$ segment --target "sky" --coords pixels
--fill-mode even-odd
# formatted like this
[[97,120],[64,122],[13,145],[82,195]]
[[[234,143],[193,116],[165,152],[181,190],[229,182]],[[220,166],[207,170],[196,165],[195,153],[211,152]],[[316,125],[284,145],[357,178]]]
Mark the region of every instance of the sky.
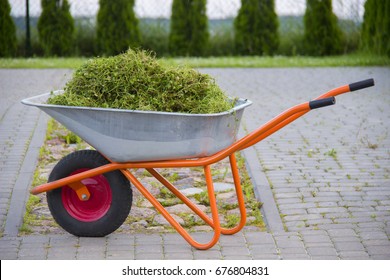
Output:
[[[135,11],[138,17],[162,17],[169,18],[171,13],[171,8],[172,0],[136,0]],[[207,13],[209,18],[215,19],[231,17],[235,16],[241,4],[241,0],[207,0]],[[365,0],[333,0],[333,10],[338,17],[345,18],[361,19],[364,12],[364,4]],[[67,0],[71,5],[71,13],[74,17],[81,16],[92,16],[96,15],[99,7],[98,0]],[[304,14],[306,0],[275,0],[275,8],[278,15],[297,15]],[[9,0],[12,8],[10,13],[15,16],[23,16],[25,13],[25,4],[26,0]],[[30,16],[38,16],[40,13],[40,0],[30,0]]]

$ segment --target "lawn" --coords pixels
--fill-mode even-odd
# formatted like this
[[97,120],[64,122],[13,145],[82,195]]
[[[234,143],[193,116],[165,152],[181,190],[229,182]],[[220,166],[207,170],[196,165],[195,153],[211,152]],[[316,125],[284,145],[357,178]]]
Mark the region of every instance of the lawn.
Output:
[[[368,66],[390,66],[390,57],[364,54],[347,54],[349,55],[318,57],[296,56],[289,57],[287,56],[261,57],[256,56],[252,57],[219,57],[197,58],[190,57],[182,58],[161,58],[161,60],[169,64],[184,64],[196,68],[231,68],[235,67],[250,68],[293,67],[345,67]],[[7,68],[11,69],[20,68],[34,68],[38,69],[49,68],[69,68],[74,69],[79,67],[89,58],[76,58],[73,57],[69,58],[0,58],[0,68]]]

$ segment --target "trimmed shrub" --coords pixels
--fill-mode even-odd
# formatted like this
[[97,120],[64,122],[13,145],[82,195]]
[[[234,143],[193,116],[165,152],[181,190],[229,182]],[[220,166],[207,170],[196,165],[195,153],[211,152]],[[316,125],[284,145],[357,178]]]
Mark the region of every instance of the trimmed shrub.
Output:
[[364,7],[365,7],[364,20],[362,27],[361,42],[362,40],[362,49],[370,51],[377,54],[386,54],[390,57],[390,0],[367,0]]
[[156,19],[149,19],[145,18],[140,20],[140,29],[142,36],[141,45],[143,49],[155,52],[157,56],[162,57],[160,56],[165,56],[169,55],[168,45],[169,31],[169,19],[160,18]]
[[0,57],[6,57],[15,55],[16,47],[16,30],[15,25],[10,14],[11,8],[9,4],[8,0],[0,0]]
[[96,44],[96,26],[92,19],[88,18],[75,18],[75,38],[74,43],[76,50],[74,54],[78,56],[89,57],[98,56],[98,50]]
[[172,6],[172,11],[169,40],[169,50],[171,55],[178,56],[201,56],[205,54],[207,50],[209,37],[208,26],[208,21],[206,13],[206,0],[174,0]]
[[70,13],[70,6],[67,0],[41,0],[42,12],[38,21],[38,27],[39,39],[44,51],[45,55],[50,56],[56,55],[59,56],[63,56],[70,55],[74,51],[73,47],[74,37],[74,21]]
[[241,0],[241,7],[234,22],[235,40],[235,46],[238,54],[245,55],[273,55],[278,48],[279,42],[278,30],[279,24],[274,5],[274,0]]
[[99,50],[106,55],[114,55],[125,51],[130,47],[138,47],[140,43],[141,38],[139,30],[139,23],[136,17],[133,9],[135,0],[118,0],[114,1],[110,0],[99,0],[100,8],[97,17],[97,38]]
[[343,33],[339,27],[337,18],[332,10],[332,0],[307,0],[306,11],[304,17],[304,49],[306,54],[310,55],[321,56],[339,54],[343,51],[342,40],[343,42]]

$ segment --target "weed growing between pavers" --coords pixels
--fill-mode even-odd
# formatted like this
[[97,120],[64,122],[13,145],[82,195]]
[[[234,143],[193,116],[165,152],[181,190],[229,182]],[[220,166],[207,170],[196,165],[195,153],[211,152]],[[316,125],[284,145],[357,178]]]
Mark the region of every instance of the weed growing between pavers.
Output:
[[125,109],[134,110],[191,113],[197,114],[202,113],[218,113],[232,109],[233,105],[211,76],[199,72],[191,68],[167,65],[158,60],[149,52],[129,49],[126,53],[111,57],[97,58],[89,60],[76,71],[71,79],[66,85],[63,94],[49,97],[48,103],[59,105],[91,107]]

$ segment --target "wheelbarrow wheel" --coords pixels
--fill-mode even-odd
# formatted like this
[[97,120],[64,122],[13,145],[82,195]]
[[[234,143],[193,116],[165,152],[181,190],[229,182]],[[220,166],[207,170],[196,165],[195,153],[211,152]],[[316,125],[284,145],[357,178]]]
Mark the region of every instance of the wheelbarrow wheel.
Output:
[[[86,202],[79,199],[75,191],[68,186],[66,186],[47,192],[47,199],[49,208],[52,215],[58,224],[64,229],[75,236],[92,237],[100,237],[105,236],[111,233],[121,226],[127,217],[130,211],[132,202],[132,190],[129,182],[123,174],[119,171],[113,171],[82,180],[82,182],[88,189],[90,193],[90,197]],[[62,158],[54,168],[49,176],[49,182],[53,181],[91,169],[104,165],[110,162],[98,152],[94,150],[80,150],[72,153]]]

